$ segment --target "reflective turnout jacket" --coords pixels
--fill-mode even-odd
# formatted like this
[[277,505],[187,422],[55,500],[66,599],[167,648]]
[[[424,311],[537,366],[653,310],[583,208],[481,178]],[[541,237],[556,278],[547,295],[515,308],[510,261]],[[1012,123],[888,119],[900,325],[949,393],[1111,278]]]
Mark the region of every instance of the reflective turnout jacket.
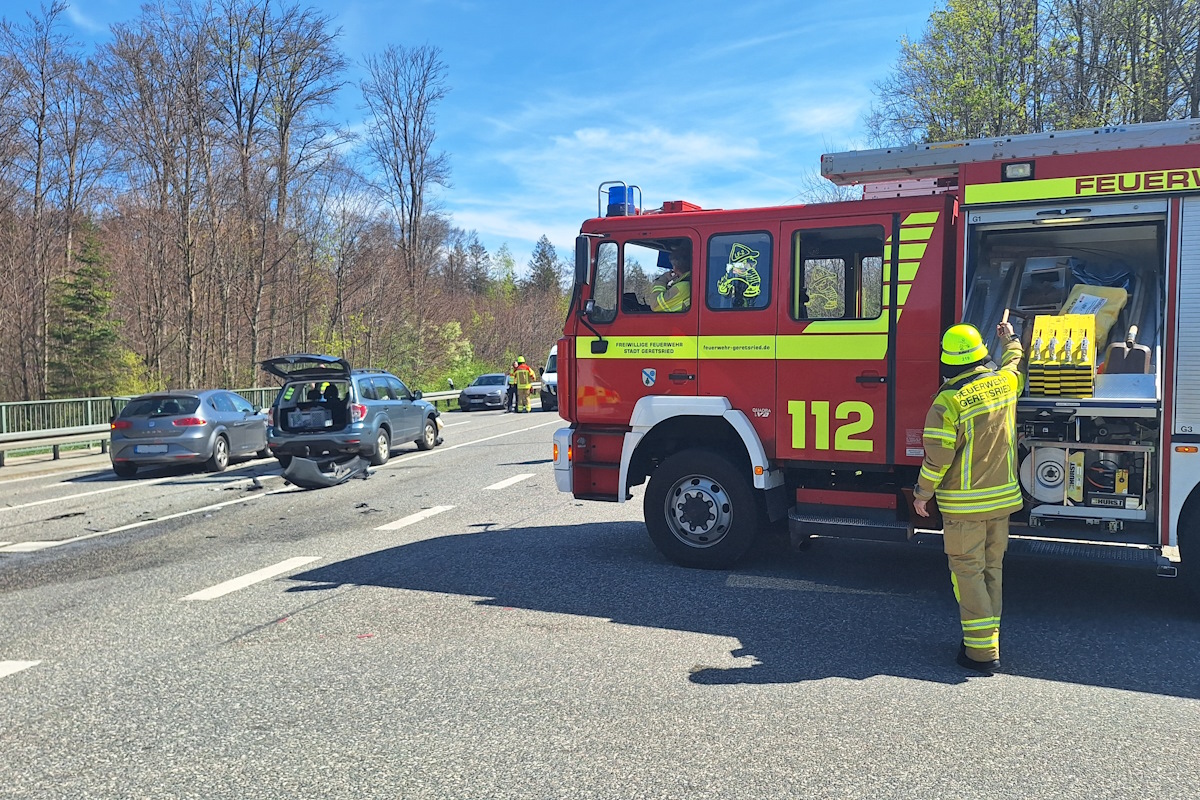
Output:
[[690,282],[689,277],[685,277],[669,285],[665,282],[655,281],[651,288],[652,294],[650,305],[653,310],[659,312],[678,312],[687,310],[690,303]]
[[974,520],[998,518],[1019,510],[1023,502],[1019,484],[1016,445],[1016,402],[1023,389],[1023,377],[1020,370],[1023,354],[1021,343],[1014,341],[1005,346],[1001,368],[976,367],[944,382],[927,415],[923,435],[925,455],[915,492],[917,499],[927,500],[936,495],[941,513],[960,519]]
[[532,369],[526,364],[520,364],[514,373],[515,381],[518,389],[529,389],[534,381],[535,376]]

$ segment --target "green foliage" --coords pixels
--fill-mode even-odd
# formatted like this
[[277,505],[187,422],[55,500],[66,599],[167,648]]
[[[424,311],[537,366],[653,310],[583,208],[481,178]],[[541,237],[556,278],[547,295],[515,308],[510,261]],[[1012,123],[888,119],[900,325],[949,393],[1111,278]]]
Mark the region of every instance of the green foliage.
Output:
[[92,228],[86,227],[73,273],[55,282],[50,326],[51,354],[49,364],[51,396],[58,397],[101,396],[119,379],[118,323],[112,318],[113,293],[109,287],[112,279]]
[[314,353],[335,354],[341,357],[349,357],[352,353],[365,347],[368,331],[363,312],[347,315],[343,324],[336,329],[325,323],[318,326],[312,333],[312,349]]
[[867,122],[875,144],[965,139],[1196,116],[1200,110],[1200,0],[950,0],[932,13],[919,40],[901,39],[901,53],[891,74],[877,84],[876,99]]
[[562,292],[562,263],[547,236],[542,235],[536,244],[529,263],[529,274],[522,284],[523,289],[537,293]]
[[167,383],[159,376],[154,375],[147,367],[142,358],[132,351],[121,348],[113,365],[113,382],[107,391],[101,394],[111,394],[117,396],[132,396],[167,389]]
[[509,248],[507,243],[503,243],[491,260],[492,283],[490,295],[510,302],[516,295],[516,282],[515,271],[516,263]]

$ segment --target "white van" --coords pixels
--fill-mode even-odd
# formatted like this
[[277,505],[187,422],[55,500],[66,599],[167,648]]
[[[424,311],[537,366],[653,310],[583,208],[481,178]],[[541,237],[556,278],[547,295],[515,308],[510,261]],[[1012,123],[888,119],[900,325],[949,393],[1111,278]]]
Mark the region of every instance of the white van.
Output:
[[553,345],[550,350],[541,376],[542,386],[540,392],[540,401],[542,410],[549,411],[555,411],[558,407],[557,380],[557,345]]

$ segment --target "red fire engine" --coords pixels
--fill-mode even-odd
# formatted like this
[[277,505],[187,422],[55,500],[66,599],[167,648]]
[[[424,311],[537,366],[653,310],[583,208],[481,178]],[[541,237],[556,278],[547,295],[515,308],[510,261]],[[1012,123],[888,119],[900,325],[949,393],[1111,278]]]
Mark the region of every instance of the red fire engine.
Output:
[[743,555],[760,529],[786,519],[793,539],[817,535],[904,539],[913,535],[906,498],[921,465],[924,416],[939,385],[940,333],[959,320],[976,324],[996,355],[995,324],[1007,313],[1027,347],[1028,387],[1018,406],[1020,475],[1026,503],[1014,521],[1012,549],[1144,564],[1165,574],[1200,572],[1200,325],[1187,307],[1200,301],[1200,121],[1191,120],[833,154],[822,157],[822,173],[838,185],[864,185],[863,200],[743,210],[706,210],[680,200],[644,211],[639,187],[616,181],[600,185],[598,216],[585,222],[577,241],[575,285],[563,339],[558,342],[560,413],[571,425],[555,432],[555,473],[559,488],[583,499],[625,502],[645,480],[644,513],[651,539],[666,557],[686,565],[723,568]]

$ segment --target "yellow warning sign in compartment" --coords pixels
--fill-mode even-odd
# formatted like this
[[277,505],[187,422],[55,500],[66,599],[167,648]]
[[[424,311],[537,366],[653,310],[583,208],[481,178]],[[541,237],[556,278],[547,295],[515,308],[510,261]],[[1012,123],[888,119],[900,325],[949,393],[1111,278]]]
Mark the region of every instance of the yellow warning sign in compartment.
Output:
[[1090,397],[1094,394],[1095,372],[1095,316],[1090,314],[1069,314],[1065,315],[1040,315],[1035,318],[1029,355],[1028,378],[1029,394],[1037,396]]

